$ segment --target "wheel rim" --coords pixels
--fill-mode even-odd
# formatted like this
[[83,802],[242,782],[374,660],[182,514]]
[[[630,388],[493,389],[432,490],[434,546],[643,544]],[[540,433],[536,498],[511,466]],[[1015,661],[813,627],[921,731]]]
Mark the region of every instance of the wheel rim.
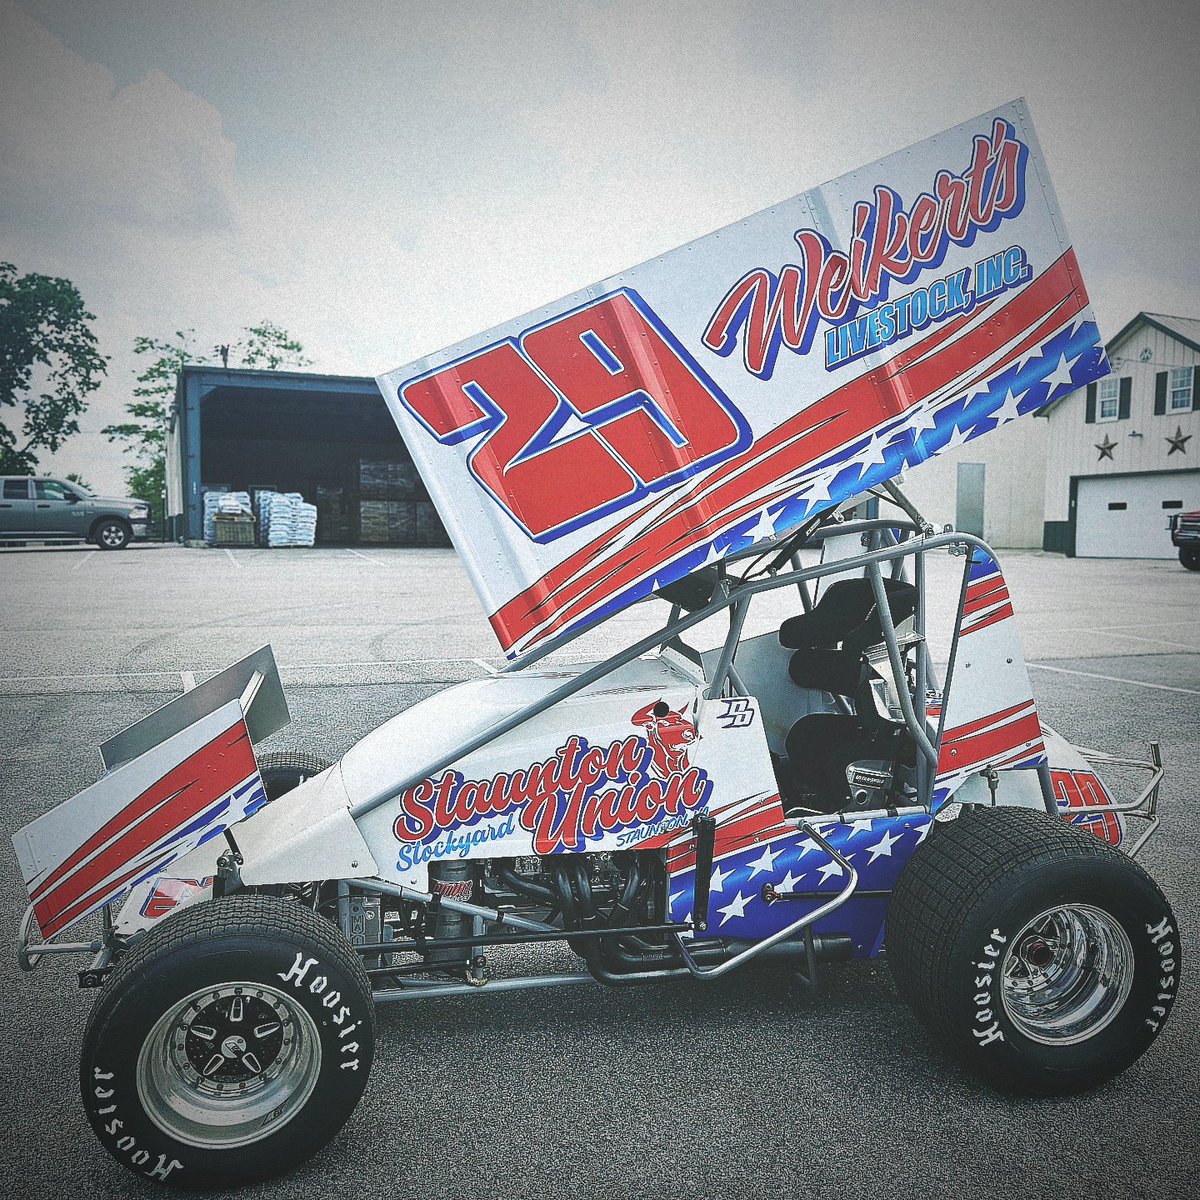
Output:
[[101,529],[100,536],[102,541],[106,546],[114,548],[120,547],[124,542],[124,531],[119,527],[115,525],[106,525]]
[[1125,1004],[1133,984],[1134,956],[1130,939],[1120,924],[1106,912],[1088,905],[1064,905],[1046,910],[1029,922],[1011,942],[1002,969],[1001,998],[1006,1014],[1019,1031],[1031,1040],[1048,1045],[1066,1045],[1088,1040],[1109,1025]]
[[198,990],[175,1004],[159,1019],[142,1046],[138,1062],[138,1090],[147,1115],[164,1132],[184,1144],[211,1149],[229,1149],[262,1140],[296,1116],[311,1095],[320,1072],[321,1052],[318,1030],[312,1018],[293,998],[267,984],[232,983]]

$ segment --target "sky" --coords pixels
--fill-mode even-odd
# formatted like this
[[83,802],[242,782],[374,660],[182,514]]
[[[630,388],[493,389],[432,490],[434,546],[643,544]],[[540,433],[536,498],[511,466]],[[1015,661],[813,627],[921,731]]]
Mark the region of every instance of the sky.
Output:
[[40,469],[79,472],[99,491],[121,491],[123,456],[98,430],[121,416],[138,368],[132,339],[194,328],[202,348],[232,341],[243,327],[268,318],[301,339],[316,371],[374,375],[458,341],[1017,97],[1026,96],[1103,334],[1109,338],[1139,310],[1200,317],[1200,6],[1190,2],[957,1],[920,3],[550,2],[331,3],[316,0],[0,0],[0,257],[22,270],[72,279],[90,310],[110,369],[75,437]]

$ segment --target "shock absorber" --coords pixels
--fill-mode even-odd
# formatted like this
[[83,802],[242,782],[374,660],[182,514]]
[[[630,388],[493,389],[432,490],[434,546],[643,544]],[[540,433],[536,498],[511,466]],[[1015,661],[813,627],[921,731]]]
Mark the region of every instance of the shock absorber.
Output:
[[[475,880],[474,866],[470,860],[458,859],[429,863],[429,889],[433,895],[468,902],[472,899]],[[472,917],[449,910],[437,903],[430,910],[426,920],[426,935],[432,938],[457,939],[468,937],[472,929]],[[432,963],[468,963],[470,958],[469,951],[461,948],[431,949],[427,959]]]

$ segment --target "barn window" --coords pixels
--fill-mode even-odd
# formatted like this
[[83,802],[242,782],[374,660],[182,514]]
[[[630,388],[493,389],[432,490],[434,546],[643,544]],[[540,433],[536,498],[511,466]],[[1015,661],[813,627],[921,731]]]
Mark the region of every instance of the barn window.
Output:
[[1120,397],[1119,380],[1111,376],[1099,381],[1097,397],[1098,401],[1097,421],[1116,421],[1119,416]]
[[1169,407],[1171,411],[1191,410],[1193,401],[1192,393],[1193,385],[1193,369],[1189,367],[1171,368],[1169,382]]

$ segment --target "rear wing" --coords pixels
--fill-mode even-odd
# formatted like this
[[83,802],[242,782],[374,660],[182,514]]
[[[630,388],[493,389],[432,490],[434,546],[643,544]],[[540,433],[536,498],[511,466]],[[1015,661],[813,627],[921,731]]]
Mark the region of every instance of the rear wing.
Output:
[[252,746],[291,721],[269,645],[178,697],[103,744],[101,750],[106,772],[93,784],[19,830],[12,839],[38,927],[45,939],[56,935],[151,878],[198,845],[217,836],[267,802]]
[[1103,348],[1026,106],[1019,100],[465,342],[380,377],[380,387],[508,656],[556,644],[704,565],[780,534],[940,453],[1037,409],[1109,372]]

